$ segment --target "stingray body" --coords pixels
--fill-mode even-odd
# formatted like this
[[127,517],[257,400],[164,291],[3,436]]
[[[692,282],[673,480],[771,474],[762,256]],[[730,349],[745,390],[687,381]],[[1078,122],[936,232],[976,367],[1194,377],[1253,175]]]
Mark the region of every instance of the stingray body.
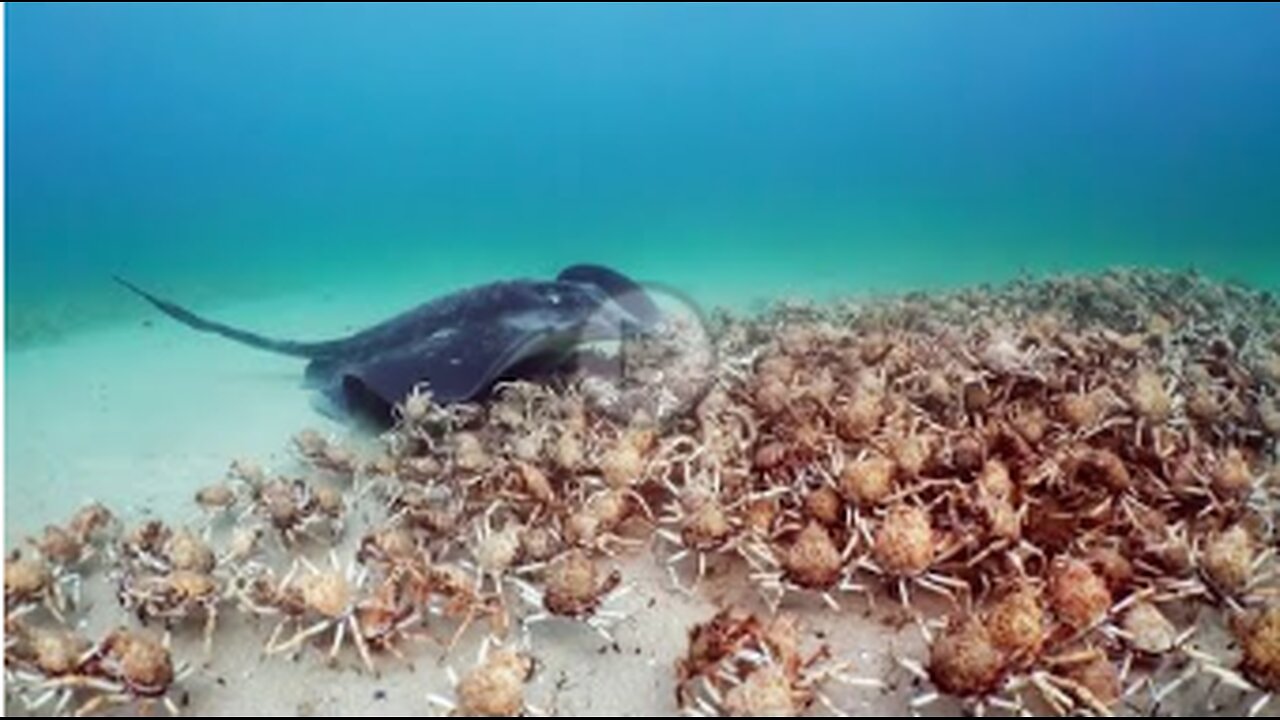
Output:
[[661,314],[639,285],[617,272],[599,266],[577,265],[563,271],[553,280],[508,280],[465,289],[440,297],[344,338],[315,342],[274,339],[203,318],[180,306],[156,296],[119,277],[115,279],[171,317],[195,329],[214,333],[256,348],[306,359],[305,385],[317,390],[324,402],[319,407],[326,414],[384,425],[392,421],[392,408],[423,382],[439,402],[455,402],[482,398],[498,380],[537,376],[557,370],[585,342],[618,338],[629,332],[642,331],[657,322]]

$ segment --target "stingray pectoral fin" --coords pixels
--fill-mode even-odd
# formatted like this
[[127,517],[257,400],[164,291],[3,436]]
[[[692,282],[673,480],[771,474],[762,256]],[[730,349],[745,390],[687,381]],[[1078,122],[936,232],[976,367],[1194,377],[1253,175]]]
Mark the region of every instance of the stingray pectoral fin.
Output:
[[344,370],[344,387],[349,395],[355,386],[372,393],[390,405],[398,404],[420,384],[425,382],[436,400],[443,402],[457,402],[471,400],[484,394],[506,371],[544,349],[549,333],[532,331],[523,333],[460,333],[445,342],[432,342],[415,345],[350,366]]
[[583,283],[595,286],[604,292],[615,302],[626,310],[645,327],[652,327],[662,320],[662,312],[641,285],[624,275],[604,266],[588,264],[580,264],[565,268],[558,275],[559,281]]
[[390,405],[398,403],[411,393],[417,385],[426,381],[437,401],[450,402],[467,400],[479,393],[485,380],[484,368],[478,369],[464,361],[453,362],[453,358],[438,356],[425,356],[410,354],[398,354],[382,357],[349,369],[344,373],[344,387],[351,388],[353,379]]

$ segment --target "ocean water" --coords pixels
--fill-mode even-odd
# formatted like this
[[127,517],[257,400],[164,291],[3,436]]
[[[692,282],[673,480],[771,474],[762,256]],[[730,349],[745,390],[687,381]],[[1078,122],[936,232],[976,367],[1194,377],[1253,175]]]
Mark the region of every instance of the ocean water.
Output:
[[244,298],[316,291],[355,302],[391,287],[412,298],[507,275],[549,275],[567,263],[590,260],[683,288],[703,302],[745,305],[784,293],[821,296],[999,281],[1023,272],[1085,271],[1117,264],[1189,268],[1266,287],[1280,286],[1280,10],[1273,6],[729,6],[93,5],[22,4],[6,10],[7,340],[11,349],[64,338],[85,328],[150,316],[108,278],[118,272],[210,311]]

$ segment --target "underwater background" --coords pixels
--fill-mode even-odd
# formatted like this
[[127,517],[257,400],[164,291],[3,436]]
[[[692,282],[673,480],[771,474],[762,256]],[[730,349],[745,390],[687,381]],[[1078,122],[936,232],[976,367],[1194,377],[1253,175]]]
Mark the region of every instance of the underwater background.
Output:
[[[1280,286],[1280,9],[1275,6],[731,6],[569,5],[547,6],[25,4],[8,6],[5,25],[7,106],[7,341],[11,350],[66,337],[81,328],[153,316],[109,279],[117,272],[211,314],[233,299],[303,292],[369,303],[369,321],[452,288],[510,275],[549,275],[568,263],[591,260],[682,288],[703,302],[746,306],[772,296],[937,288],[1118,264],[1186,268],[1269,288]],[[232,318],[261,330],[289,335],[270,318]]]
[[[1016,674],[1082,673],[1104,682],[1056,686],[1093,712],[1237,716],[1263,707],[1224,671],[1264,654],[1266,689],[1280,690],[1275,522],[1280,473],[1280,301],[1217,281],[1280,291],[1280,5],[795,5],[9,4],[5,9],[6,158],[3,506],[6,594],[45,562],[73,595],[65,628],[96,641],[162,616],[146,597],[182,602],[170,652],[140,654],[173,661],[171,694],[194,716],[424,716],[436,695],[464,699],[451,670],[468,671],[503,628],[537,659],[516,693],[549,716],[665,716],[718,709],[682,698],[688,660],[733,682],[758,657],[784,659],[785,676],[751,670],[752,686],[773,715],[834,692],[831,709],[853,716],[1012,713]],[[549,277],[578,262],[598,262],[713,304],[751,311],[774,299],[930,291],[1123,266],[1204,273],[1123,272],[831,308],[819,317],[786,309],[717,323],[688,344],[710,367],[646,351],[621,404],[594,378],[504,388],[501,402],[401,410],[403,423],[382,436],[315,411],[302,358],[262,352],[173,322],[111,280],[114,273],[207,317],[278,339],[340,337],[461,286],[517,276]],[[5,645],[7,717],[109,697],[59,689],[20,641]],[[772,615],[759,651],[734,639],[728,664],[702,660],[693,632],[732,607]],[[63,561],[58,541],[101,507],[121,521],[96,539],[97,557]],[[194,599],[164,528],[199,541],[213,592]],[[43,611],[16,594],[4,625],[13,638],[55,622],[57,598]],[[386,573],[367,541],[408,530],[408,573]],[[88,680],[118,679],[112,643],[69,653]],[[302,562],[347,567],[351,584],[287,580]],[[442,579],[387,608],[384,590],[416,576]],[[990,599],[1040,597],[1054,605],[992,615]],[[571,579],[570,608],[547,603],[555,570]],[[1232,607],[1265,604],[1265,620],[1241,631]],[[1029,653],[994,650],[1000,624],[1012,630]],[[315,604],[314,587],[347,596],[338,615]],[[212,651],[199,627],[223,601]],[[536,555],[520,526],[549,535]],[[925,708],[934,690],[966,698]],[[367,630],[376,669],[357,655]]]

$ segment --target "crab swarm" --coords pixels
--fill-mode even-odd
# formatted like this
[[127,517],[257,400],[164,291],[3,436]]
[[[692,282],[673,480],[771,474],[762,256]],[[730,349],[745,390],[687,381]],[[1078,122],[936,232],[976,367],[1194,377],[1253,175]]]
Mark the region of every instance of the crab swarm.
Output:
[[545,383],[505,382],[481,403],[442,405],[422,386],[396,407],[396,423],[376,448],[355,450],[311,430],[295,437],[296,466],[281,476],[243,462],[194,497],[204,519],[192,529],[151,520],[121,534],[100,507],[10,553],[5,574],[6,670],[28,704],[92,711],[119,702],[164,699],[180,672],[135,673],[134,656],[167,660],[167,645],[123,629],[95,646],[67,630],[79,574],[106,563],[118,584],[121,604],[142,622],[182,631],[190,618],[215,643],[218,618],[230,612],[263,619],[266,655],[316,653],[336,664],[349,652],[371,673],[385,654],[402,659],[423,643],[448,651],[473,627],[492,636],[473,671],[430,705],[465,714],[509,715],[527,711],[524,686],[535,677],[538,622],[576,623],[607,638],[627,614],[623,555],[653,552],[677,590],[695,594],[709,575],[738,579],[758,590],[766,615],[732,608],[691,629],[689,651],[677,667],[676,706],[697,715],[796,714],[812,708],[839,709],[829,681],[871,688],[896,678],[853,679],[825,646],[803,650],[792,611],[850,613],[852,604],[889,604],[922,629],[923,654],[896,660],[918,689],[912,711],[946,700],[973,710],[1073,713],[1152,712],[1174,695],[1192,692],[1211,710],[1231,703],[1258,713],[1280,686],[1280,618],[1274,560],[1280,396],[1280,307],[1269,295],[1183,273],[1115,271],[1095,276],[1016,281],[1005,286],[824,305],[784,303],[745,317],[718,312],[704,328],[673,325],[668,343],[648,335],[622,378],[581,374]]

